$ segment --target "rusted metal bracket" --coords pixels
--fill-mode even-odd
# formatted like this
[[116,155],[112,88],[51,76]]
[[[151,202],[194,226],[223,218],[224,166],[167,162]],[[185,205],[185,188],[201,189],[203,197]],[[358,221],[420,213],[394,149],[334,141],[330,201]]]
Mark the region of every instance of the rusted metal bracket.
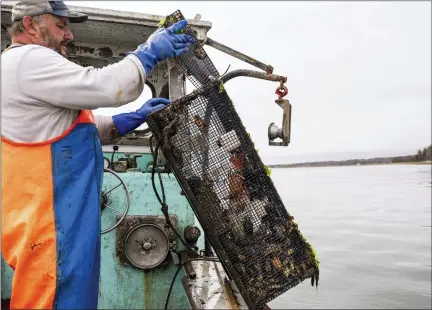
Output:
[[[291,123],[291,105],[288,100],[282,98],[288,95],[288,89],[282,80],[280,86],[276,89],[275,94],[278,94],[278,99],[274,101],[283,109],[283,113],[282,128],[277,127],[274,123],[271,123],[268,128],[268,132],[269,144],[271,146],[286,146],[290,143]],[[283,141],[281,142],[273,142],[277,137]]]
[[[274,101],[283,109],[283,113],[282,128],[276,127],[275,123],[271,123],[268,128],[268,137],[270,146],[288,146],[290,142],[291,124],[291,105],[288,100],[284,99],[278,99]],[[281,142],[273,142],[277,137],[283,141]]]
[[269,65],[267,65],[253,58],[235,50],[216,41],[208,37],[204,43],[218,50],[223,52],[236,58],[252,65],[264,71],[268,74],[271,74],[273,71],[273,67]]

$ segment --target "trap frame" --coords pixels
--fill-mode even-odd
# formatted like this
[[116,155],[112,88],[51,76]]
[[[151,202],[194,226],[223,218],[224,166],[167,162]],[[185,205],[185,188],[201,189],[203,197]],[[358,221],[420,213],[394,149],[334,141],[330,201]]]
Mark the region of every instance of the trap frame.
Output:
[[[312,285],[318,285],[319,265],[314,250],[301,234],[296,223],[286,209],[275,187],[225,89],[218,72],[201,44],[197,40],[187,52],[174,59],[175,63],[196,88],[193,92],[178,99],[162,110],[152,113],[148,118],[147,123],[178,181],[228,275],[233,279],[250,309],[260,309],[268,302],[307,279],[311,278]],[[161,27],[168,27],[180,20],[185,19],[179,9],[161,22]],[[187,25],[184,32],[196,39],[196,36]]]

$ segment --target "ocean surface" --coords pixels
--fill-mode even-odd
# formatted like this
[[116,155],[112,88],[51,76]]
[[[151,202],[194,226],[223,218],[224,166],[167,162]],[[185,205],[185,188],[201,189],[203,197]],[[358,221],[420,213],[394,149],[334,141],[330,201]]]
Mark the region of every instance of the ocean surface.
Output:
[[272,178],[289,212],[294,218],[303,234],[316,250],[320,264],[320,279],[318,289],[311,287],[310,280],[306,281],[267,304],[273,309],[330,309],[376,308],[385,309],[431,309],[431,278],[432,274],[431,249],[431,165],[384,165],[378,166],[272,169]]

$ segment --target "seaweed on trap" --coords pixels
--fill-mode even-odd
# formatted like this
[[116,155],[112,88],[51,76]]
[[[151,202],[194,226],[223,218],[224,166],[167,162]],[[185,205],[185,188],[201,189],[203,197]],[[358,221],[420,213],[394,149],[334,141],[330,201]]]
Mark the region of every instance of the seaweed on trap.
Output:
[[[202,226],[211,241],[213,247],[230,277],[234,280],[250,309],[257,309],[310,277],[312,285],[318,285],[319,271],[319,264],[314,250],[301,234],[293,218],[287,211],[252,142],[219,78],[219,74],[200,43],[196,43],[185,53],[175,59],[177,65],[195,87],[195,91],[175,101],[167,107],[150,115],[147,122],[152,132],[162,144],[162,150]],[[167,27],[184,18],[180,11],[176,11],[161,22],[160,27]],[[193,31],[187,26],[184,32],[195,38]]]

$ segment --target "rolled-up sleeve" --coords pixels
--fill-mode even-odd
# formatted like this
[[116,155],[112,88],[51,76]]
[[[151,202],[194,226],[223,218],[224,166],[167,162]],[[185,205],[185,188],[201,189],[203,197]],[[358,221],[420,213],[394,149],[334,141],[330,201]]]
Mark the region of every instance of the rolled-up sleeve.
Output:
[[136,100],[142,93],[145,83],[146,75],[141,63],[135,56],[131,55],[116,63],[102,68],[85,67],[75,64],[53,50],[40,46],[34,45],[22,58],[17,75],[21,90],[25,94],[43,104],[80,110],[85,109],[92,110],[100,108],[118,107]]
[[112,116],[100,115],[94,115],[95,123],[98,130],[100,139],[102,143],[109,143],[113,142],[121,136],[119,134],[115,127],[114,123],[112,119]]

